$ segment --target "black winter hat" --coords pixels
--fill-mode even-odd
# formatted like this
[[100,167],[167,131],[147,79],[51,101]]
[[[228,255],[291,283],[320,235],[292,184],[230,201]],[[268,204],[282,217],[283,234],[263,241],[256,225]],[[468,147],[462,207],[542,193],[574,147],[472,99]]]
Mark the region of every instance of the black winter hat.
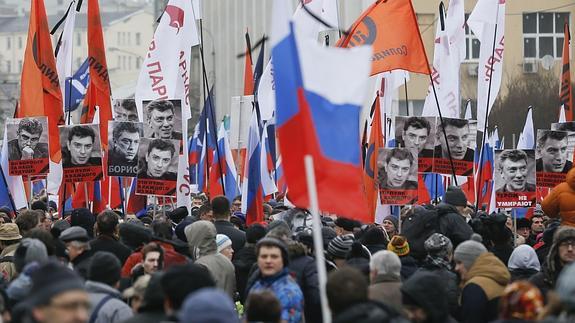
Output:
[[342,217],[339,217],[334,221],[336,226],[343,228],[344,230],[352,232],[356,227],[360,227],[362,225],[358,221]]
[[151,241],[152,235],[151,230],[140,224],[130,222],[119,224],[119,233],[121,241],[131,248],[135,249]]
[[109,252],[103,251],[97,251],[92,257],[90,265],[88,269],[88,274],[87,278],[92,281],[103,283],[112,286],[120,280],[121,276],[121,264],[118,258],[113,254]]
[[463,192],[459,187],[455,186],[449,186],[446,192],[445,193],[442,201],[447,204],[449,204],[455,206],[467,206],[467,198]]
[[380,245],[387,244],[388,242],[382,229],[378,227],[371,227],[361,236],[360,240],[363,245]]
[[254,244],[256,243],[266,235],[266,228],[261,225],[262,224],[255,223],[251,225],[246,229],[246,242]]
[[526,228],[531,228],[531,222],[529,219],[525,218],[520,218],[516,220],[516,223],[517,229]]
[[51,298],[64,292],[75,290],[84,290],[84,284],[81,278],[75,272],[59,263],[54,261],[49,261],[41,266],[31,274],[32,286],[27,301],[30,305],[35,306],[46,304],[50,302]]
[[93,234],[95,220],[94,216],[90,210],[86,208],[78,208],[73,210],[71,214],[70,224],[73,228],[73,226],[78,226],[84,228],[88,234],[89,237],[92,238]]

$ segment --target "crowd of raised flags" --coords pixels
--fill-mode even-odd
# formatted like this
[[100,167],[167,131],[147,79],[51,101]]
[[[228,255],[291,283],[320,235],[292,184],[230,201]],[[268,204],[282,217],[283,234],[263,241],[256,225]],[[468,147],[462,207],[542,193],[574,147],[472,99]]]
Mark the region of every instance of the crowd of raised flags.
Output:
[[[183,150],[179,157],[177,193],[173,200],[179,206],[190,206],[192,193],[203,192],[211,196],[224,195],[231,199],[238,195],[243,195],[242,211],[247,215],[248,223],[263,220],[262,202],[272,196],[288,193],[289,199],[294,205],[307,208],[310,204],[303,160],[306,155],[313,157],[320,209],[325,212],[346,215],[368,222],[392,212],[388,206],[382,205],[378,197],[376,158],[378,149],[395,145],[392,103],[396,98],[398,88],[409,80],[409,72],[429,75],[430,85],[422,115],[459,118],[461,114],[459,67],[465,56],[465,27],[469,27],[481,43],[479,59],[477,107],[478,130],[485,135],[475,155],[475,175],[453,177],[431,173],[419,174],[419,204],[429,203],[438,199],[452,182],[460,185],[471,203],[494,210],[494,149],[503,148],[497,132],[487,133],[486,121],[501,84],[504,47],[505,1],[480,0],[466,21],[463,0],[451,0],[447,12],[441,5],[434,46],[434,58],[431,69],[422,43],[415,13],[410,1],[374,2],[356,21],[334,47],[324,46],[317,42],[318,31],[339,28],[336,1],[317,0],[298,5],[294,13],[282,0],[275,2],[271,30],[271,59],[266,63],[263,43],[254,69],[249,37],[246,32],[246,45],[243,96],[254,96],[249,125],[245,130],[247,141],[232,150],[229,127],[217,119],[213,85],[204,83],[210,89],[193,133],[187,133],[191,112],[189,99],[190,85],[191,48],[200,44],[196,20],[201,18],[195,3],[185,0],[170,0],[159,22],[140,71],[135,96],[141,122],[143,117],[141,101],[155,99],[183,99],[182,110]],[[99,123],[104,152],[107,144],[108,121],[112,119],[111,94],[98,1],[88,0],[88,57],[76,73],[72,71],[72,40],[76,12],[82,8],[75,1],[71,2],[65,17],[52,32],[60,30],[55,57],[42,0],[32,0],[29,35],[24,60],[21,95],[15,117],[48,116],[50,143],[59,143],[57,125],[70,124],[69,115],[83,99],[81,123]],[[87,184],[63,184],[60,145],[50,144],[50,163],[46,191],[52,195],[58,195],[61,206],[76,208],[91,201],[94,212],[107,208],[125,208],[125,212],[138,213],[145,211],[148,200],[134,192],[136,179],[109,177],[105,172],[103,180]],[[2,202],[18,209],[27,206],[27,177],[8,176],[5,149],[2,154],[5,188]],[[533,121],[529,110],[525,127],[519,138],[518,149],[535,148]],[[375,86],[373,106],[367,120],[359,121],[370,77]],[[572,120],[572,94],[562,85],[561,100],[563,105],[560,120]],[[465,119],[472,119],[469,101],[465,109]],[[398,25],[402,26],[402,32],[385,32]],[[569,73],[563,73],[562,82],[570,82]]]

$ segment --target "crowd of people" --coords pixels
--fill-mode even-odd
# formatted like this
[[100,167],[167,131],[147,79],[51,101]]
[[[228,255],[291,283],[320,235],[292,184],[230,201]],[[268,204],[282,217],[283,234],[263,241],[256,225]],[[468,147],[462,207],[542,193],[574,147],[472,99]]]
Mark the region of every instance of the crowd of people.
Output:
[[[200,194],[194,197],[190,214],[185,207],[159,212],[154,206],[141,218],[109,209],[95,215],[85,208],[75,209],[59,219],[56,205],[40,195],[27,209],[15,213],[0,207],[0,313],[3,322],[323,322],[323,318],[311,216],[307,210],[291,207],[281,201],[271,200],[264,204],[265,222],[246,225],[239,196],[231,201],[221,195],[210,200]],[[326,287],[327,299],[333,322],[572,322],[575,318],[575,264],[575,229],[568,218],[561,223],[560,213],[571,216],[560,203],[561,197],[551,196],[527,218],[513,219],[505,213],[487,214],[474,211],[459,188],[450,186],[439,204],[403,208],[399,217],[388,215],[380,224],[362,223],[349,218],[323,215],[321,232],[328,275]]]

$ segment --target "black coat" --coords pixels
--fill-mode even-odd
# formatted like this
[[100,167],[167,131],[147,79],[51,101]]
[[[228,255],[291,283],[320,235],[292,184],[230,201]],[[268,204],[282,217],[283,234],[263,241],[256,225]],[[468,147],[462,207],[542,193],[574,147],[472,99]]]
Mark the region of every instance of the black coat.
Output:
[[105,251],[109,252],[115,255],[120,261],[123,266],[126,260],[132,253],[131,249],[126,246],[112,237],[105,235],[100,235],[90,242],[92,252]]
[[290,259],[290,262],[288,266],[289,271],[295,276],[296,281],[302,290],[305,302],[304,306],[305,314],[304,312],[306,322],[322,322],[321,303],[320,298],[318,277],[316,263],[315,259],[306,255],[300,255]]
[[222,220],[216,220],[214,223],[215,227],[218,234],[223,234],[229,237],[232,242],[232,249],[237,252],[244,246],[246,241],[245,232],[242,231],[234,227],[234,226],[231,222]]
[[471,239],[470,238],[473,233],[472,228],[467,224],[465,218],[459,214],[457,210],[454,206],[445,203],[441,203],[437,206],[437,210],[439,218],[439,232],[449,238],[453,245],[454,250],[461,242]]
[[444,268],[439,267],[429,263],[424,263],[422,267],[418,271],[431,273],[437,276],[445,285],[447,293],[447,297],[449,309],[449,312],[452,317],[458,317],[459,299],[459,279],[455,273]]
[[509,244],[504,242],[505,243],[498,244],[491,247],[489,251],[491,252],[505,264],[508,264],[510,258],[513,251],[513,247]]
[[400,274],[402,281],[406,280],[410,277],[418,270],[418,266],[416,260],[412,257],[408,255],[404,256],[399,256],[401,263],[401,269]]
[[257,261],[257,258],[255,252],[255,244],[247,244],[235,254],[234,253],[233,261],[236,277],[236,288],[240,295],[240,299],[243,303],[245,302],[247,281],[248,281],[250,272],[252,268]]
[[93,253],[92,250],[87,250],[78,256],[73,260],[71,262],[73,266],[74,271],[80,275],[84,280],[87,280],[88,270],[91,264],[91,261]]
[[533,276],[537,274],[539,272],[535,269],[531,269],[520,268],[516,269],[510,269],[511,278],[510,282],[514,282],[520,280],[528,280]]

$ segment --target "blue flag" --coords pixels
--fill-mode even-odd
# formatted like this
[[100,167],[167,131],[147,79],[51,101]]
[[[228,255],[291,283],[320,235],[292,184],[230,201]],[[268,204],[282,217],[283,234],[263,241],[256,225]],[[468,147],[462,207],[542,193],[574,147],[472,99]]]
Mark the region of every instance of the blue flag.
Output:
[[65,97],[65,111],[68,112],[73,111],[78,108],[78,107],[84,98],[86,93],[89,80],[89,66],[87,58],[71,78],[67,78],[65,84],[64,99]]

